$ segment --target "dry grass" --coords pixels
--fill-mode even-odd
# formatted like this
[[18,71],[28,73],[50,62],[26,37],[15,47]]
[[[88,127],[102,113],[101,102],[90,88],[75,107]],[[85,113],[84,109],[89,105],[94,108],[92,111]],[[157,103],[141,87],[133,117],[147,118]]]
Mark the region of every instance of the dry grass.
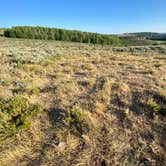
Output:
[[[166,107],[166,57],[164,51],[165,46],[142,47],[120,48],[112,48],[108,46],[94,45],[48,41],[13,39],[9,39],[0,37],[0,97],[4,99],[19,95],[27,99],[32,104],[38,104],[42,105],[44,112],[35,116],[30,119],[31,125],[27,130],[20,131],[3,141],[0,145],[0,164],[5,166],[20,165],[39,165],[66,166],[70,165],[77,166],[83,166],[134,165],[166,165],[166,158],[165,160],[166,148],[165,144],[166,136],[166,120],[164,114]],[[162,108],[162,114],[160,113]]]

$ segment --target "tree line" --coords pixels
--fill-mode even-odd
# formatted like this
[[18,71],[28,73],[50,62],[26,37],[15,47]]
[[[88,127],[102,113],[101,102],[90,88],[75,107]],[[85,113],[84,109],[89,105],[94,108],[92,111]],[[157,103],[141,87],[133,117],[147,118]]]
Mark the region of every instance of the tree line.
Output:
[[117,36],[102,34],[97,33],[85,32],[73,30],[69,30],[54,28],[41,27],[37,26],[38,27],[22,26],[17,26],[5,30],[4,32],[4,36],[14,38],[23,38],[32,39],[51,40],[68,41],[75,42],[88,43],[99,44],[118,45],[120,44],[120,41],[118,37]]

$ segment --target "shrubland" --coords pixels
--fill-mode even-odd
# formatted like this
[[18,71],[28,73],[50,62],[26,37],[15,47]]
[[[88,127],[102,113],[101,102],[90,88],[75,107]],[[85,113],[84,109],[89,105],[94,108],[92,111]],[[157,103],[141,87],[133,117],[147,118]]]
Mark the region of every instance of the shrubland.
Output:
[[165,166],[166,162],[165,155],[166,148],[165,143],[166,137],[165,133],[166,119],[165,113],[166,105],[166,66],[165,45],[136,46],[126,47],[112,47],[108,45],[97,45],[91,44],[41,40],[21,39],[16,39],[1,37],[0,40],[0,145],[0,165],[50,165],[57,166],[61,165],[66,166],[72,165],[89,166],[128,165],[156,165]]

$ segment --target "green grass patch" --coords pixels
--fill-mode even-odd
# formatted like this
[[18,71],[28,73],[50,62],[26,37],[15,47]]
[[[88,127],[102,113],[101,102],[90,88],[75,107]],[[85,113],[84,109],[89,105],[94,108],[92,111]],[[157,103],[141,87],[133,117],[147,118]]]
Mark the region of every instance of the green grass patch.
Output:
[[160,114],[164,116],[166,115],[166,109],[163,105],[159,104],[152,98],[148,100],[148,104],[149,108],[153,111],[154,114]]
[[36,87],[28,87],[24,89],[23,88],[23,92],[29,95],[38,94],[40,91],[40,89]]

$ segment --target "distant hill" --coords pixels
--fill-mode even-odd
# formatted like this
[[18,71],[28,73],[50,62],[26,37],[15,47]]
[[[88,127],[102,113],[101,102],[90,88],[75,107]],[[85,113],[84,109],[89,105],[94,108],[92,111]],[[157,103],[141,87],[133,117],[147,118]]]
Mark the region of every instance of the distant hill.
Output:
[[125,33],[121,36],[129,37],[133,37],[142,38],[153,40],[166,40],[166,33],[162,33],[148,32],[139,32],[137,33]]

